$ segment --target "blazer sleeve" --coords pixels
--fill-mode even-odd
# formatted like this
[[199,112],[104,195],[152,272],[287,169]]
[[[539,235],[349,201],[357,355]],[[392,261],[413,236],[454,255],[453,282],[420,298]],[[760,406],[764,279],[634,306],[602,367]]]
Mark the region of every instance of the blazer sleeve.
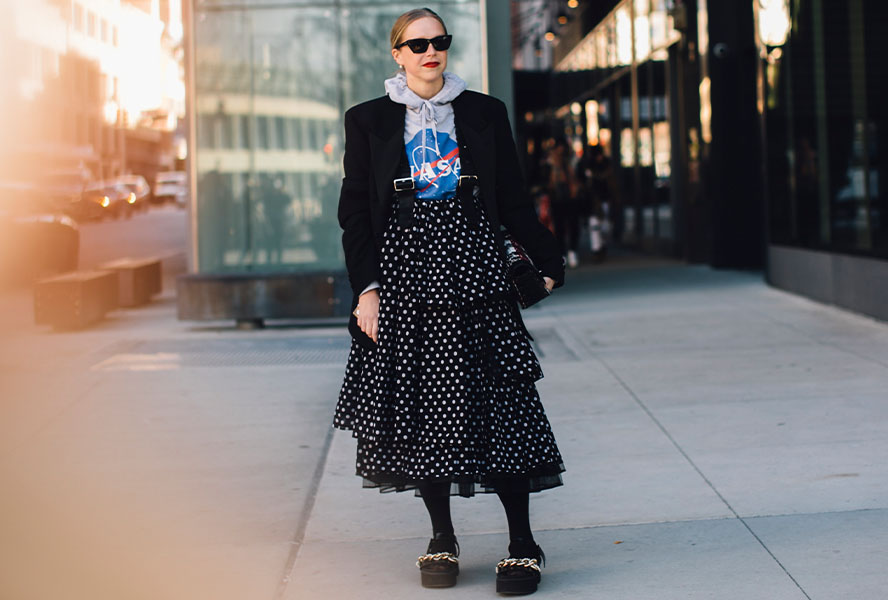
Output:
[[542,274],[555,280],[555,288],[564,284],[564,263],[561,245],[554,236],[539,220],[533,202],[527,193],[518,156],[507,113],[503,103],[496,100],[494,117],[496,141],[496,186],[495,190],[500,221],[511,234],[523,245]]
[[342,240],[346,266],[351,287],[355,295],[359,294],[372,282],[380,279],[379,260],[371,223],[371,187],[370,156],[368,134],[361,126],[353,109],[349,109],[344,116],[345,133],[344,176],[340,193],[338,212],[338,220],[343,231]]

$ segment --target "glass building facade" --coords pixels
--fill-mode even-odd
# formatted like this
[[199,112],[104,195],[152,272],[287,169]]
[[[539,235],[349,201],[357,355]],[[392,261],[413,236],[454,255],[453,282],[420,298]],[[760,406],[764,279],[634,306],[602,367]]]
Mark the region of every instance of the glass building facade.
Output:
[[[384,94],[383,81],[397,72],[390,53],[389,32],[396,18],[417,4],[401,1],[371,0],[191,0],[185,4],[186,56],[190,150],[188,167],[191,183],[189,273],[178,281],[179,319],[188,320],[236,319],[239,323],[256,324],[268,318],[340,317],[347,314],[350,291],[346,276],[337,213],[344,146],[343,116],[348,107]],[[443,17],[454,40],[448,56],[448,69],[466,80],[470,89],[491,93],[510,104],[512,91],[509,64],[509,3],[496,0],[437,0],[426,4]]]
[[[201,273],[282,273],[343,270],[340,232],[336,218],[343,147],[342,115],[349,106],[384,94],[382,82],[395,72],[387,41],[394,18],[415,6],[405,2],[254,0],[228,1],[196,0],[193,13],[195,150],[192,171],[196,184],[196,204],[193,208],[195,270]],[[445,20],[455,37],[447,68],[465,78],[471,88],[482,89],[480,2],[468,1],[430,3]]]

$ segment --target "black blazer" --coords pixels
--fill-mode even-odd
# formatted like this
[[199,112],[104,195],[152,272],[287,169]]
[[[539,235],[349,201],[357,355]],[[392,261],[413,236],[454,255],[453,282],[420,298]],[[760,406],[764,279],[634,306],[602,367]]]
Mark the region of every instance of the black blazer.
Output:
[[[344,175],[339,201],[338,216],[343,232],[342,240],[349,279],[354,295],[351,310],[357,305],[358,295],[372,282],[380,279],[379,251],[392,206],[393,183],[404,151],[404,127],[406,107],[384,96],[355,106],[345,113],[345,136]],[[555,280],[557,288],[563,284],[564,270],[561,247],[550,231],[539,222],[531,199],[527,194],[505,106],[495,98],[472,91],[465,91],[452,101],[461,154],[468,153],[478,177],[485,209],[498,243],[502,247],[501,224],[522,244],[543,274]],[[360,329],[354,316],[349,321],[349,331],[357,341],[368,347],[375,345]]]

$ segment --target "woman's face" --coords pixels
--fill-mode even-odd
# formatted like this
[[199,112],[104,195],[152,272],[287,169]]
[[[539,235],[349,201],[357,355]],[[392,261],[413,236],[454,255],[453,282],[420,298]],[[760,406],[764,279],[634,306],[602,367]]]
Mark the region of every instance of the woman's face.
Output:
[[[436,51],[431,42],[424,53],[414,54],[407,45],[391,50],[395,61],[405,69],[409,87],[413,83],[420,83],[426,85],[434,83],[442,77],[447,63],[447,51]],[[439,21],[431,17],[425,17],[415,20],[405,29],[399,43],[412,39],[418,38],[431,39],[445,34],[444,29]]]

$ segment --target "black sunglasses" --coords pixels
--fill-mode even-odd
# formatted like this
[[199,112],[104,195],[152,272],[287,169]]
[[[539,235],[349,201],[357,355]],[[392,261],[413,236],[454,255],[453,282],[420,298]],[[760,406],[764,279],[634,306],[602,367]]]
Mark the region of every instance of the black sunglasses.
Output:
[[426,52],[430,42],[436,51],[445,51],[449,49],[452,39],[452,35],[446,34],[431,39],[421,38],[416,38],[405,41],[395,46],[395,50],[407,45],[414,54],[418,54]]

